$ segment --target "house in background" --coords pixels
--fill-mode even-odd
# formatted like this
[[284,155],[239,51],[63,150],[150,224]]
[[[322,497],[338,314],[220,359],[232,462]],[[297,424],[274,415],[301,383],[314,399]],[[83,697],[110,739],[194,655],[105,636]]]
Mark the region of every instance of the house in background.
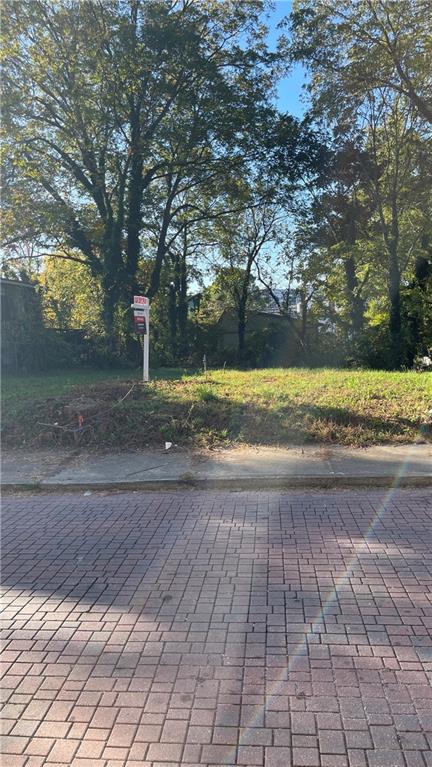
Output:
[[20,372],[38,369],[38,342],[45,331],[42,314],[40,298],[35,285],[29,282],[11,279],[0,278],[1,327],[1,368],[6,372]]
[[[273,298],[267,289],[257,291],[256,296],[257,300],[260,305],[259,311],[276,315],[286,314],[292,317],[300,317],[302,312],[300,291],[294,289],[289,291],[288,300],[286,300],[286,293],[281,289],[275,289],[273,292],[277,299]],[[203,295],[202,291],[187,297],[188,312],[192,313],[199,311]],[[285,308],[281,313],[280,306]]]
[[[302,344],[300,331],[302,310],[300,293],[295,290],[290,291],[288,299],[284,291],[278,289],[274,291],[277,301],[266,289],[255,291],[254,297],[246,314],[246,340],[249,361],[259,366],[287,366],[299,364]],[[222,299],[221,302],[212,342],[212,348],[208,350],[209,359],[213,356],[229,362],[235,362],[237,358],[238,344],[238,318],[234,308],[224,308]],[[188,310],[192,315],[200,309],[203,293],[199,292],[188,297]]]
[[191,295],[187,297],[187,302],[188,312],[195,312],[199,311],[203,294],[202,292],[198,292],[198,293]]
[[[262,366],[279,366],[283,367],[297,364],[300,358],[299,331],[299,320],[289,315],[261,310],[250,310],[246,315],[247,332],[246,336],[248,345],[255,358],[255,364]],[[217,323],[218,332],[217,345],[219,350],[225,350],[234,356],[238,346],[238,318],[232,310],[224,310]]]
[[[283,314],[287,314],[292,317],[300,317],[302,311],[301,300],[301,296],[299,291],[295,289],[290,290],[287,297],[287,293],[281,289],[275,288],[273,292],[277,300],[265,289],[259,291],[259,296],[264,305],[262,310],[268,313],[278,315]],[[284,311],[281,313],[280,306],[284,306]]]

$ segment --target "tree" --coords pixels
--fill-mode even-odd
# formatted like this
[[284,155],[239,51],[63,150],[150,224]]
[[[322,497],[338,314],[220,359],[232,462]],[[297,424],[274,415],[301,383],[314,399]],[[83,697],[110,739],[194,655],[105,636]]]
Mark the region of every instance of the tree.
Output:
[[[403,29],[403,20],[413,3],[370,2],[365,0],[337,11],[326,2],[314,3],[302,0],[296,4],[291,21],[293,37],[291,56],[304,61],[311,71],[310,93],[313,113],[331,130],[337,145],[356,135],[360,173],[353,188],[357,200],[368,214],[369,220],[361,233],[356,233],[356,249],[353,237],[358,213],[345,196],[345,217],[348,229],[340,240],[346,243],[345,283],[356,333],[360,332],[367,301],[358,293],[359,279],[353,256],[356,251],[369,259],[366,274],[379,274],[378,281],[387,293],[389,347],[389,365],[398,369],[407,361],[406,336],[402,329],[401,290],[411,273],[420,241],[428,229],[431,205],[430,188],[431,163],[426,82],[430,81],[432,71],[425,55],[429,44],[425,30],[428,9],[420,2],[414,14],[420,26],[418,46],[409,48]],[[329,181],[330,218],[333,228],[338,205]],[[406,72],[412,89],[400,73]]]
[[57,259],[55,254],[44,259],[43,268],[38,279],[40,287],[45,320],[48,325],[57,329],[68,330],[72,329],[85,331],[88,335],[96,336],[101,334],[101,321],[102,299],[101,290],[93,278],[89,269],[86,265],[67,259]]
[[426,237],[422,243],[423,253],[416,258],[413,277],[406,287],[402,291],[401,299],[402,307],[402,314],[404,318],[407,335],[407,365],[412,366],[415,361],[416,356],[432,356],[432,255],[430,245],[430,237]]
[[[318,87],[321,95],[319,103],[326,102],[326,111],[332,102],[332,117],[345,106],[347,97],[351,103],[359,96],[360,102],[365,92],[371,93],[378,88],[384,88],[407,98],[422,119],[432,125],[432,35],[432,7],[429,0],[360,0],[335,6],[330,0],[296,0],[289,24],[295,41],[291,53],[310,67],[312,74],[311,90],[316,93]],[[316,101],[318,113],[320,107]]]
[[277,238],[277,223],[281,213],[280,209],[270,201],[263,199],[252,205],[243,212],[224,217],[215,224],[216,236],[218,243],[218,264],[223,263],[217,270],[221,293],[225,295],[225,302],[230,301],[236,314],[237,320],[238,344],[238,359],[240,363],[245,363],[246,342],[247,310],[250,302],[257,264],[259,258],[266,246]]
[[1,263],[1,271],[2,277],[10,279],[16,279],[24,281],[32,281],[37,279],[41,265],[38,256],[40,248],[37,242],[26,241],[22,240],[13,244],[4,250],[4,256]]
[[[165,210],[170,217],[179,171],[193,171],[197,158],[190,154],[197,146],[201,152],[201,164],[220,163],[233,156],[238,164],[262,112],[266,110],[272,85],[271,60],[263,43],[264,30],[257,20],[263,4],[254,0],[225,4],[179,0],[112,0],[104,2],[70,0],[54,4],[47,0],[6,1],[3,15],[4,85],[4,121],[8,158],[5,176],[6,242],[43,237],[45,249],[75,253],[73,258],[88,266],[94,278],[100,282],[103,295],[103,319],[108,337],[112,337],[114,315],[119,302],[128,303],[130,292],[136,288],[142,238],[146,231],[146,201],[160,178],[173,179],[166,185]],[[160,246],[153,255],[153,266],[144,289],[151,298],[157,292],[166,244],[161,230]]]
[[374,160],[369,186],[371,197],[375,205],[377,221],[387,256],[385,266],[387,273],[387,284],[389,307],[389,326],[392,363],[398,368],[405,362],[403,345],[401,307],[401,287],[403,276],[412,265],[416,251],[427,222],[425,215],[413,216],[415,207],[422,209],[421,203],[426,204],[423,210],[426,215],[429,193],[423,185],[426,181],[422,166],[422,145],[416,132],[416,124],[410,104],[402,97],[388,98],[388,92],[379,92],[370,102],[368,140]]
[[[340,140],[335,142],[326,167],[315,186],[310,192],[310,204],[302,207],[301,213],[297,211],[303,244],[307,252],[312,252],[317,248],[328,253],[323,263],[327,262],[333,275],[333,287],[340,284],[336,301],[340,309],[340,317],[345,333],[345,340],[353,352],[364,325],[365,299],[364,292],[369,276],[369,267],[361,241],[368,233],[368,225],[374,207],[366,197],[364,188],[371,162],[368,152],[361,148],[361,142],[354,136],[342,136]],[[300,240],[298,231],[297,244]]]

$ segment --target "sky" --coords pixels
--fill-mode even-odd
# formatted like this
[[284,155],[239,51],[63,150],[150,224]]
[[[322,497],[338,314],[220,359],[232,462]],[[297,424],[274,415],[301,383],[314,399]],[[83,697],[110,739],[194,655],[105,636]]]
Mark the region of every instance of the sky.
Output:
[[[278,108],[300,118],[302,117],[306,109],[305,105],[301,100],[301,89],[306,77],[306,70],[300,65],[295,65],[289,75],[281,80],[278,85],[278,93],[277,102]],[[274,9],[271,11],[266,23],[269,28],[269,32],[267,41],[270,49],[274,49],[282,30],[277,29],[278,23],[290,13],[292,4],[291,0],[276,0],[274,3]]]

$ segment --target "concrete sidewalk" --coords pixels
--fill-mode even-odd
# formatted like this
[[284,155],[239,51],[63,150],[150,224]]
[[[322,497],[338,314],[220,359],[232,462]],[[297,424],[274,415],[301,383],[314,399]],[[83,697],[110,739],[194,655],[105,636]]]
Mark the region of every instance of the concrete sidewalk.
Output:
[[152,450],[129,453],[96,454],[59,451],[18,452],[4,454],[2,461],[2,488],[7,489],[171,489],[176,487],[227,488],[237,489],[303,487],[368,486],[424,486],[432,484],[432,445],[379,446],[367,448],[321,447],[287,448],[243,447],[198,454],[173,448],[168,451]]

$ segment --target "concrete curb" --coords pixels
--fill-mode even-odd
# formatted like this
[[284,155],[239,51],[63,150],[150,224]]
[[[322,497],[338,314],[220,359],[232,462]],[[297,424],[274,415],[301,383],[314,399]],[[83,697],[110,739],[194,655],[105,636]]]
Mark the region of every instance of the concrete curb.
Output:
[[186,451],[165,452],[150,450],[119,453],[88,454],[16,451],[3,456],[1,482],[4,491],[60,492],[94,490],[182,491],[194,488],[202,490],[271,490],[350,487],[432,487],[432,447],[428,445],[412,445],[398,447],[378,446],[362,449],[349,449],[336,446],[329,448],[298,448],[246,447],[229,450],[201,453]]
[[300,475],[287,477],[280,476],[268,477],[253,477],[206,479],[190,477],[183,479],[148,480],[100,482],[57,482],[43,481],[32,483],[1,483],[1,490],[7,492],[64,492],[124,490],[129,491],[158,491],[211,490],[256,490],[265,489],[269,490],[298,489],[324,489],[358,487],[376,488],[405,487],[432,487],[432,475],[407,475],[396,480],[394,476],[370,475],[304,476]]

